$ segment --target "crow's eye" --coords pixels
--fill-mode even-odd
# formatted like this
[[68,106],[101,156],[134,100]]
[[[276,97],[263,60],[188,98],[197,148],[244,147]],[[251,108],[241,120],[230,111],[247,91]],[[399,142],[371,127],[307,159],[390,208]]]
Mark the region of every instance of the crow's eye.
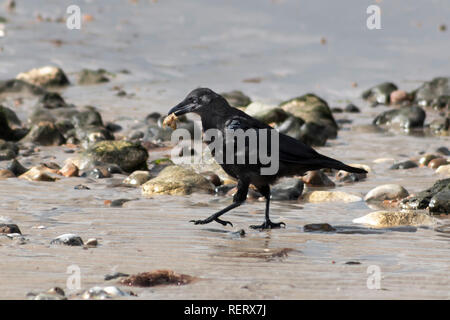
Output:
[[198,98],[194,97],[192,99],[191,97],[192,103],[198,104],[197,103],[199,102]]

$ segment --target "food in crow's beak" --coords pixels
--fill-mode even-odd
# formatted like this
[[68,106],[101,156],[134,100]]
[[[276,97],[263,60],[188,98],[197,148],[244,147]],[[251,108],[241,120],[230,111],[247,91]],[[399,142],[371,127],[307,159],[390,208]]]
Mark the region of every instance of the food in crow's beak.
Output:
[[178,119],[176,115],[173,113],[172,113],[166,117],[163,122],[163,127],[169,126],[170,127],[174,130],[177,128],[176,123]]

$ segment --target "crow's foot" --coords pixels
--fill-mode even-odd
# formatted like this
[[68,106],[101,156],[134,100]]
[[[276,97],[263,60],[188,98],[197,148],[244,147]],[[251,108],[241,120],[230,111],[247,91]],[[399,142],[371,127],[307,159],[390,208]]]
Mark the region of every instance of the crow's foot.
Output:
[[255,229],[263,230],[266,229],[274,229],[284,227],[285,229],[286,225],[284,222],[276,223],[273,222],[269,220],[267,221],[266,221],[261,225],[251,225],[250,228]]
[[208,219],[200,220],[192,220],[188,221],[191,222],[195,224],[195,225],[202,224],[207,224],[213,221],[215,221],[223,225],[223,226],[227,226],[229,224],[232,228],[233,226],[231,222],[222,220],[218,218],[212,219],[206,218]]

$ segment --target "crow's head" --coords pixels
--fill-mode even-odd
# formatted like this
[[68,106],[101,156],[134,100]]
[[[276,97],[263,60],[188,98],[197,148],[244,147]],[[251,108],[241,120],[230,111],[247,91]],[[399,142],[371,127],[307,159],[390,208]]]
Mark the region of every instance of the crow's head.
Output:
[[[223,104],[224,99],[218,94],[211,90],[207,88],[199,88],[190,92],[184,100],[170,110],[168,114],[174,113],[177,116],[192,112],[199,114],[207,112],[212,111],[215,106]],[[223,103],[216,103],[221,102]]]

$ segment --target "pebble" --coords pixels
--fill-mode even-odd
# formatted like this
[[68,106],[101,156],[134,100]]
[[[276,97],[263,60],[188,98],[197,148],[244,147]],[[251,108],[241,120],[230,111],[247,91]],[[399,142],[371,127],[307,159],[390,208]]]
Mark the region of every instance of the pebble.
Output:
[[79,174],[79,170],[77,166],[70,162],[67,162],[58,172],[58,174],[60,174],[66,177],[77,177]]
[[332,232],[337,230],[329,224],[327,223],[319,223],[317,224],[310,224],[304,225],[303,229],[304,229],[305,232]]
[[399,200],[404,198],[409,195],[408,191],[400,185],[396,184],[384,184],[386,185],[381,185],[369,191],[366,195],[364,199],[367,202],[374,201],[395,200]]
[[8,224],[0,223],[0,233],[9,234],[15,233],[20,234],[21,234],[21,232],[19,228],[16,224]]
[[114,286],[101,287],[97,286],[93,287],[86,291],[81,295],[82,299],[98,299],[102,300],[105,299],[109,299],[119,297],[129,296],[129,294]]
[[395,164],[390,167],[391,170],[406,169],[417,168],[418,166],[418,164],[413,161],[409,160],[406,161],[398,163]]
[[151,175],[149,171],[137,170],[132,173],[127,177],[123,180],[123,183],[129,185],[135,186],[139,186],[151,179]]
[[148,287],[171,284],[174,285],[184,285],[192,282],[195,278],[191,276],[183,274],[178,274],[173,271],[169,270],[156,270],[156,271],[140,273],[121,280],[121,283],[129,286]]
[[1,169],[0,172],[0,179],[16,178],[14,177],[16,177],[13,172],[12,172],[9,170],[5,169]]
[[95,238],[92,238],[88,239],[84,245],[88,247],[97,247],[98,243],[98,240]]
[[435,151],[441,154],[446,156],[450,156],[450,150],[446,147],[440,147]]
[[408,95],[407,95],[406,91],[402,90],[394,90],[396,91],[392,91],[390,95],[390,102],[393,104],[397,104],[407,99]]
[[48,170],[49,169],[42,166],[37,166],[33,167],[23,174],[19,176],[19,178],[28,180],[29,181],[38,181],[53,182],[57,180],[57,178],[55,178],[47,174]]
[[436,173],[443,175],[450,176],[450,164],[446,164],[448,165],[442,165],[437,168]]
[[61,235],[51,241],[50,244],[62,244],[70,246],[83,246],[83,242],[81,238],[77,235],[73,234],[64,234],[62,235]]
[[315,170],[313,171],[308,171],[306,175],[302,177],[303,182],[308,186],[313,187],[334,187],[335,183],[329,179],[329,178],[323,171],[319,170]]
[[428,163],[428,167],[432,169],[438,169],[440,166],[448,164],[448,163],[447,159],[443,158],[435,158]]

